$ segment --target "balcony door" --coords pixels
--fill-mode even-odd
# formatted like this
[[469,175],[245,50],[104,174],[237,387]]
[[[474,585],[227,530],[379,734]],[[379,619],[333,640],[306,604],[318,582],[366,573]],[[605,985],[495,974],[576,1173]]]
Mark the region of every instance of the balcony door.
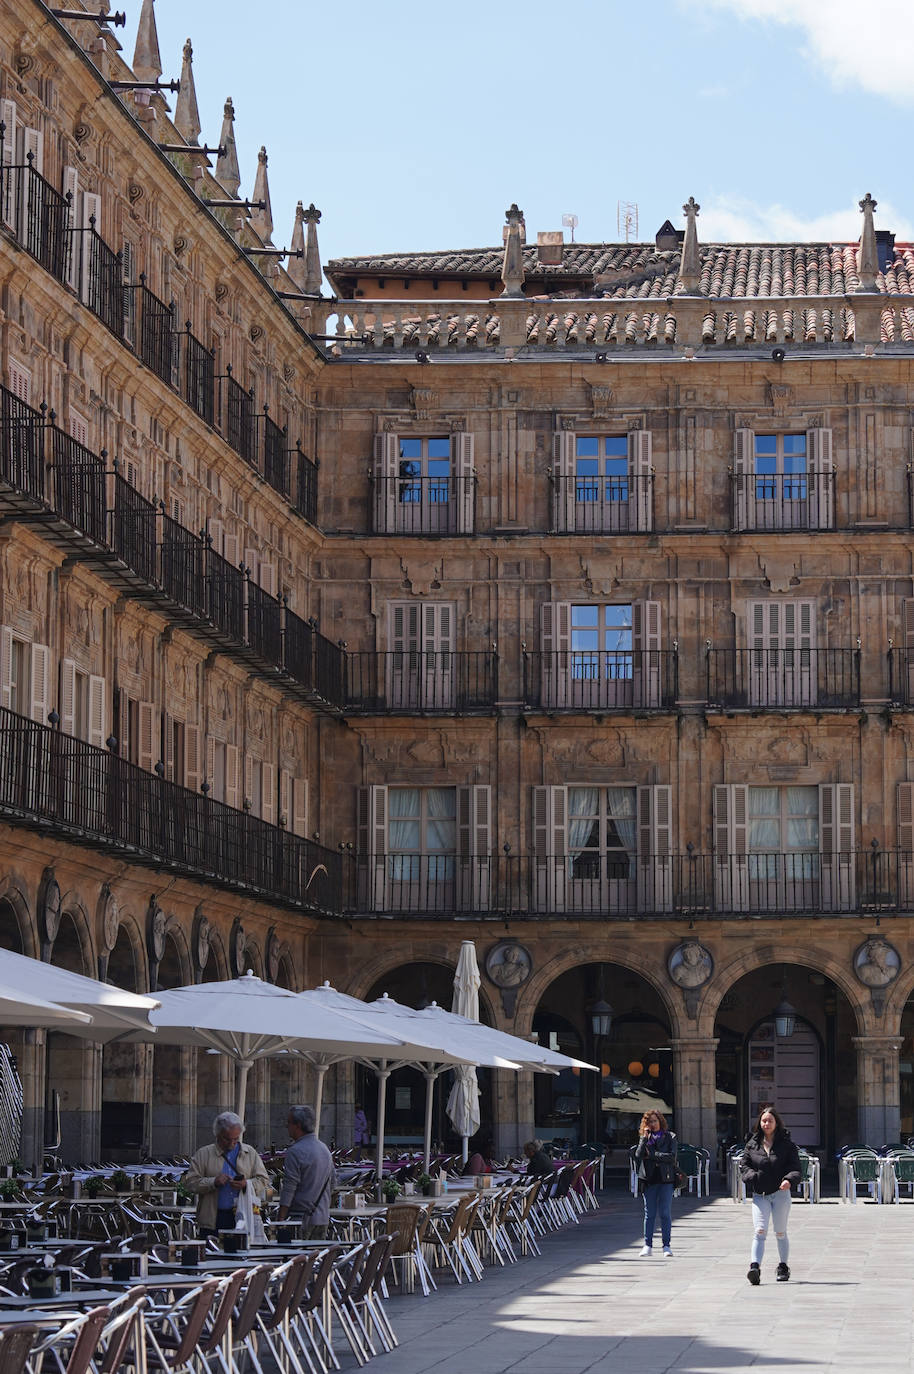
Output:
[[546,709],[593,710],[660,707],[661,696],[660,607],[657,602],[575,604],[560,602],[543,604],[541,620],[541,702]]
[[748,698],[751,705],[797,707],[815,705],[817,693],[815,639],[815,604],[813,600],[750,602],[748,609],[749,652],[748,657]]
[[802,1148],[812,1148],[821,1144],[819,1051],[819,1039],[810,1025],[798,1019],[792,1036],[777,1038],[773,1021],[766,1022],[756,1028],[748,1045],[748,1079],[749,1121],[755,1120],[766,1103],[775,1102],[795,1143]]
[[388,651],[385,656],[385,694],[389,708],[406,711],[429,710],[446,710],[453,707],[455,695],[455,666],[454,643],[455,608],[452,603],[429,603],[408,602],[390,604],[388,614]]

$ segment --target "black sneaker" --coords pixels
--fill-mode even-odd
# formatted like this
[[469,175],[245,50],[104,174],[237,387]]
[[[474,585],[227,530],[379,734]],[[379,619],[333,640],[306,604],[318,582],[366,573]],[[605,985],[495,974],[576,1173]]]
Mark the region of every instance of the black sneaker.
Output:
[[790,1278],[790,1267],[784,1262],[780,1262],[777,1267],[776,1274],[776,1281],[781,1282],[787,1282]]
[[749,1283],[754,1286],[760,1285],[760,1266],[757,1262],[752,1262],[748,1271],[747,1276]]

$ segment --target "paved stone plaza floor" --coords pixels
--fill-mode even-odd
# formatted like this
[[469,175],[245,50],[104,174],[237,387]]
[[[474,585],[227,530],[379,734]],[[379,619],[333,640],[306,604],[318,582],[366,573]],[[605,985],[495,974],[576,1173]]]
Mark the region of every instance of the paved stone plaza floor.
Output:
[[420,1296],[393,1297],[388,1308],[401,1343],[397,1350],[370,1363],[378,1374],[571,1374],[675,1370],[690,1374],[757,1368],[779,1374],[820,1374],[820,1370],[885,1374],[914,1369],[914,1204],[793,1204],[790,1226],[792,1280],[775,1284],[776,1248],[770,1234],[760,1288],[751,1288],[746,1279],[751,1232],[750,1208],[722,1198],[674,1201],[673,1259],[639,1259],[639,1203],[621,1192],[605,1194],[602,1210],[542,1242],[543,1255],[500,1270],[487,1269],[483,1283],[457,1288],[451,1281],[426,1300]]

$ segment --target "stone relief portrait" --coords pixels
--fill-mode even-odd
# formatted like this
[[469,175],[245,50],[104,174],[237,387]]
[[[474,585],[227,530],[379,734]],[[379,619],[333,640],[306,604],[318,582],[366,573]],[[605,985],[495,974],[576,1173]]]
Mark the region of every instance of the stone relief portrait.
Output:
[[871,937],[855,951],[853,967],[856,976],[865,985],[872,988],[884,988],[896,978],[900,972],[901,962],[898,952],[882,937]]
[[528,979],[532,971],[532,959],[527,949],[514,941],[501,941],[487,953],[485,966],[486,972],[491,981],[501,988],[516,988]]
[[668,960],[668,970],[671,980],[683,989],[694,989],[702,986],[712,977],[714,965],[712,954],[696,940],[687,940],[680,943],[671,953]]

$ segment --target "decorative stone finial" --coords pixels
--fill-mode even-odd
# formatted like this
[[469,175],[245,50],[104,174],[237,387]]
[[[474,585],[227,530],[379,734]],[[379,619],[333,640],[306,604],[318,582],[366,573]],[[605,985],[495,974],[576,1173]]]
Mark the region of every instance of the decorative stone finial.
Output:
[[215,170],[215,177],[229,196],[237,196],[240,186],[241,179],[234,133],[234,122],[235,114],[232,99],[228,97],[224,106],[224,116],[218,145],[224,149],[224,153],[218,155]]
[[288,273],[296,285],[304,294],[321,295],[322,272],[317,235],[317,225],[321,219],[321,212],[311,203],[306,210],[300,200],[296,206],[295,221],[291,242],[292,251],[303,250],[303,258],[290,258]]
[[682,248],[679,274],[682,294],[695,295],[699,292],[701,271],[696,220],[700,210],[700,206],[691,195],[683,207],[683,212],[686,218],[686,226]]
[[863,214],[863,225],[857,257],[858,281],[858,290],[862,292],[875,292],[877,288],[877,277],[879,266],[874,223],[874,213],[877,203],[868,191],[865,196],[859,203],[860,209]]
[[192,65],[193,53],[191,41],[188,37],[184,46],[179,91],[175,107],[174,124],[182,138],[189,144],[198,145],[201,126],[194,82]]
[[502,273],[504,288],[503,296],[511,298],[522,298],[525,275],[521,229],[524,221],[523,213],[514,202],[505,212],[507,227]]
[[254,202],[263,201],[264,210],[254,210],[251,215],[251,225],[265,243],[270,245],[273,226],[267,167],[268,158],[265,146],[261,146],[258,155],[258,165],[252,197]]
[[163,74],[154,11],[154,0],[143,0],[139,19],[133,63],[133,70],[137,79],[154,83]]

